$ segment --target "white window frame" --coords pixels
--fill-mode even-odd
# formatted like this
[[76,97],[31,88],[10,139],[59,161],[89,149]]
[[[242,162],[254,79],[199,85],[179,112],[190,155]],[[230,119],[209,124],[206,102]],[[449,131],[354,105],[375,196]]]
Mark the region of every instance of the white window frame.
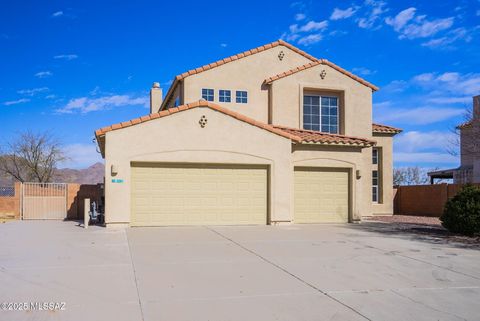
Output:
[[[309,94],[303,94],[303,100],[302,113],[303,117],[302,121],[304,129],[335,134],[340,134],[340,100],[338,96],[321,95]],[[329,104],[328,108],[336,107],[336,123],[330,123],[330,118],[335,116],[329,115],[325,116],[329,118],[329,124],[324,126],[328,126],[329,131],[323,131],[322,112],[322,98],[336,98],[336,106],[331,105]],[[306,114],[305,111],[306,104],[305,99],[307,97],[318,97],[319,102],[317,106],[310,104],[311,109],[318,107],[319,110],[318,115],[318,130],[314,128],[315,124],[313,120],[314,116],[316,119],[317,115],[314,114],[312,110],[310,114]],[[305,122],[306,116],[311,118],[311,122]],[[337,127],[335,132],[330,131],[331,127]],[[306,126],[310,126],[312,128],[306,128]]]
[[[201,92],[202,99],[205,99],[207,101],[214,101],[215,97],[215,90],[210,88],[203,88],[202,87]],[[211,98],[211,99],[208,98],[212,97]]]
[[[248,92],[245,90],[236,90],[236,103],[247,104],[248,102]],[[243,94],[244,92],[245,96],[241,95],[240,97],[239,94]]]
[[[231,90],[221,89],[219,91],[219,102],[225,102],[230,103],[231,101]],[[228,92],[228,96],[227,94]]]

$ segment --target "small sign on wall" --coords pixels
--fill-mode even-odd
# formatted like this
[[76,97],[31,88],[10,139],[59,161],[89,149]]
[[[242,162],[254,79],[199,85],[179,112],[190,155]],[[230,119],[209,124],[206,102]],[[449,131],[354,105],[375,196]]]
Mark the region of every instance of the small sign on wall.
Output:
[[111,182],[114,183],[122,183],[125,181],[122,179],[112,179]]

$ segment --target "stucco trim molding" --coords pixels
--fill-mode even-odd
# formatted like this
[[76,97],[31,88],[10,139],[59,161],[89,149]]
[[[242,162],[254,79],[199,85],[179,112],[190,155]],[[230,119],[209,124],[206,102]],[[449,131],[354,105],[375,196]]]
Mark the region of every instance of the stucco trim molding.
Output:
[[[258,164],[259,165],[274,164],[274,159],[248,153],[229,150],[199,149],[182,149],[180,150],[169,150],[133,155],[129,158],[130,162],[162,162],[169,163],[167,162],[179,163],[177,162],[186,163],[200,163],[197,161],[188,161],[192,159],[192,153],[205,153],[211,156],[215,153],[227,156],[229,155],[244,156],[250,159],[246,162],[248,163],[254,165]],[[206,159],[206,163],[216,164],[238,164],[238,161],[234,159],[229,160],[227,158],[216,161]],[[181,157],[181,154],[186,154],[185,157]],[[169,157],[162,157],[166,155]],[[242,164],[246,163],[242,161]],[[202,163],[205,163],[203,160]]]

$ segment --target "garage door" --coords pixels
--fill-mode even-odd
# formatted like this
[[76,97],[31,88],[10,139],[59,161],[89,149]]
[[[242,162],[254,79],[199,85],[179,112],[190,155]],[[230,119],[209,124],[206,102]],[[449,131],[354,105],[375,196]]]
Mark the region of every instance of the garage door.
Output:
[[131,225],[140,226],[187,225],[222,225],[267,224],[267,168],[235,166],[191,165],[157,165],[133,164],[132,169],[132,212]]
[[294,223],[321,223],[348,222],[349,202],[349,175],[348,170],[335,169],[303,168],[296,168],[294,175],[294,202],[295,210]]

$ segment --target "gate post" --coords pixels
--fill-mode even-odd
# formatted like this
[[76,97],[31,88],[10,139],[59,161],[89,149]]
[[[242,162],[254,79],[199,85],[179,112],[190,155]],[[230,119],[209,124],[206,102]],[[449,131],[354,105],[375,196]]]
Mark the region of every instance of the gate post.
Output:
[[84,200],[84,228],[87,229],[89,224],[89,218],[90,204],[90,200],[91,199],[87,198],[85,199]]

